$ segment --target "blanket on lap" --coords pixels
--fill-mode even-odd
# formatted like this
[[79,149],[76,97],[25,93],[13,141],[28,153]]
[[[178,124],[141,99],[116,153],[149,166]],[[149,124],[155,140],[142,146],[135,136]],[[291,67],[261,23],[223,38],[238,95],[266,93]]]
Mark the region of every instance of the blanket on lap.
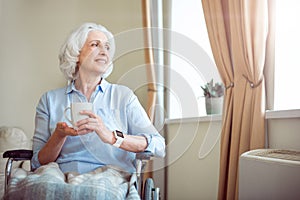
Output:
[[108,166],[97,169],[92,172],[84,174],[69,173],[63,174],[56,163],[49,163],[48,165],[44,165],[33,172],[28,172],[20,168],[16,169],[12,174],[7,192],[3,198],[4,200],[15,199],[24,199],[28,200],[33,199],[43,199],[47,200],[58,199],[67,199],[71,200],[82,199],[115,199],[113,200],[122,199],[131,200],[140,199],[140,198],[134,184],[136,181],[136,176],[121,171]]

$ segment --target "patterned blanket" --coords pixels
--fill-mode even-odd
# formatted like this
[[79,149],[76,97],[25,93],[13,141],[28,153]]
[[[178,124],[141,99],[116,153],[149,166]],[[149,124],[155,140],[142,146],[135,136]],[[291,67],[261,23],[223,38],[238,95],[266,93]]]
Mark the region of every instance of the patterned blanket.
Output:
[[136,181],[136,176],[121,171],[108,166],[106,167],[100,168],[92,172],[84,174],[69,173],[63,174],[56,163],[51,163],[37,169],[35,172],[28,172],[23,169],[19,168],[13,171],[8,190],[3,199],[5,200],[14,199],[24,199],[28,200],[32,199],[36,200],[37,199],[49,200],[56,199],[67,199],[72,200],[81,199],[111,199],[115,200],[122,199],[130,200],[141,199],[134,185]]

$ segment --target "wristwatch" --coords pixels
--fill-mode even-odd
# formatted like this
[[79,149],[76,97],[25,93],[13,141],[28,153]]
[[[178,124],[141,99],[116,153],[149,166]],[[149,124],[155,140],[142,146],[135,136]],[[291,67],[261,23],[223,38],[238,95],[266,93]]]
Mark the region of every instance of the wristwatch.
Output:
[[114,130],[113,132],[116,139],[116,142],[112,145],[119,148],[121,145],[124,139],[124,136],[122,132],[117,130]]

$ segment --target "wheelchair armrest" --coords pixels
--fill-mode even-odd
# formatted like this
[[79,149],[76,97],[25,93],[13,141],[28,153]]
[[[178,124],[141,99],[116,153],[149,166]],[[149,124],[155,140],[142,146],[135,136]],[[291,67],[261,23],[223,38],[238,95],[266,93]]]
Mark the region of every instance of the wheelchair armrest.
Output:
[[152,152],[149,151],[146,151],[142,152],[136,153],[136,167],[137,183],[136,187],[138,191],[139,194],[142,195],[143,181],[143,172],[145,167],[147,163],[154,155]]
[[3,157],[4,158],[10,158],[15,161],[25,160],[29,160],[31,159],[33,155],[33,151],[32,150],[20,149],[18,150],[11,150],[4,152]]
[[18,150],[10,150],[3,153],[3,158],[8,158],[6,165],[5,172],[5,193],[7,190],[8,183],[11,173],[12,165],[13,161],[20,161],[29,160],[31,159],[33,155],[33,151],[32,150],[20,149]]
[[153,156],[154,158],[154,154],[152,152],[148,151],[146,151],[142,152],[136,153],[136,159],[139,160],[150,160]]

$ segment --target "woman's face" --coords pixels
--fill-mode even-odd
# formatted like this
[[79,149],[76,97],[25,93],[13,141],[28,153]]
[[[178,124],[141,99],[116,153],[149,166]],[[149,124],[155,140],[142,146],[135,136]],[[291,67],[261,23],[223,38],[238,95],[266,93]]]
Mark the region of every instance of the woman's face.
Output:
[[87,39],[85,43],[80,52],[78,63],[79,69],[79,73],[85,73],[89,74],[93,73],[96,76],[101,76],[105,73],[109,66],[110,59],[108,51],[109,51],[110,45],[108,40],[105,34],[100,31],[95,30],[89,32]]

